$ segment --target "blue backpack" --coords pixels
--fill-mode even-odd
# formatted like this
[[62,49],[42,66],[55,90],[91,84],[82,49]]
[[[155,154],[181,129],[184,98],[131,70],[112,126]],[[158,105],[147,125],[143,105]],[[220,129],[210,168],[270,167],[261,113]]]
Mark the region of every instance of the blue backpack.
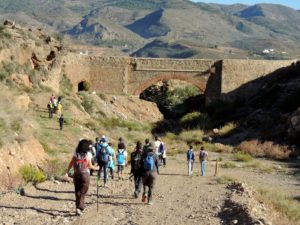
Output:
[[119,150],[117,156],[117,161],[118,165],[122,165],[126,162],[125,161],[124,151],[120,152]]
[[148,154],[145,159],[144,162],[144,169],[147,171],[153,171],[154,169],[154,154]]
[[109,160],[109,152],[107,148],[108,148],[108,144],[107,146],[103,146],[102,144],[99,154],[98,159],[98,161],[103,162],[108,162]]
[[159,153],[163,154],[165,150],[164,144],[162,142],[159,146]]
[[188,158],[190,161],[193,157],[193,151],[191,150],[189,150],[187,154],[188,154]]

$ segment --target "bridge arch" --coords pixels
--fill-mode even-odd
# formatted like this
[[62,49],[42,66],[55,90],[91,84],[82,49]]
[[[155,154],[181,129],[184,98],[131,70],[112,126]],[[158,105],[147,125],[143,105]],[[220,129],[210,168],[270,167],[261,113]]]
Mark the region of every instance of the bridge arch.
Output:
[[149,87],[162,81],[173,80],[179,80],[184,81],[193,85],[197,87],[201,92],[205,93],[206,83],[200,82],[198,82],[200,81],[192,78],[193,77],[176,74],[164,74],[162,75],[156,76],[149,79],[148,79],[139,85],[139,87],[134,90],[133,95],[138,96]]

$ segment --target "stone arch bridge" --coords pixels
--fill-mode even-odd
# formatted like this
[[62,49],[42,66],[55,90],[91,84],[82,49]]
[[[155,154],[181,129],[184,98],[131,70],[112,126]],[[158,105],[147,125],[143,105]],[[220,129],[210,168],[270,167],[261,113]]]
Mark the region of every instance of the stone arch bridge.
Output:
[[63,60],[63,67],[64,73],[68,76],[72,83],[75,91],[78,91],[77,87],[84,81],[91,82],[91,90],[108,94],[122,95],[125,94],[138,96],[148,87],[161,81],[169,80],[173,79],[186,81],[197,87],[205,94],[207,103],[220,98],[225,94],[231,92],[243,84],[270,73],[279,68],[290,65],[294,61],[290,60],[273,61],[263,60],[213,60],[191,59],[164,59],[142,58],[118,57],[85,56],[79,55],[67,55]]

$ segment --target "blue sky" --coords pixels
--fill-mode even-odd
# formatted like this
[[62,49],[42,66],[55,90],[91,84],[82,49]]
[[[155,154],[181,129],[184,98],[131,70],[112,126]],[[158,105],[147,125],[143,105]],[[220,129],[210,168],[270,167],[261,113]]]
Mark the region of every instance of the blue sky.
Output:
[[245,1],[239,0],[191,0],[194,2],[199,2],[212,3],[227,4],[231,4],[240,3],[248,5],[252,5],[260,3],[269,3],[285,5],[296,9],[300,9],[300,0],[243,0]]

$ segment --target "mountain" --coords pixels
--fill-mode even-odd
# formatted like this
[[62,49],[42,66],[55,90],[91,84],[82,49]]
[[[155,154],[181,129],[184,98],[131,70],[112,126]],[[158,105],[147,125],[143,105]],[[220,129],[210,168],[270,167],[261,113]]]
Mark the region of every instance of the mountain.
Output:
[[[186,0],[96,0],[76,1],[59,0],[55,1],[39,0],[16,0],[12,2],[5,0],[0,0],[0,19],[10,18],[27,25],[37,26],[57,32],[66,37],[74,43],[87,44],[118,49],[128,54],[147,56],[165,57],[166,55],[187,57],[212,57],[217,58],[222,57],[273,58],[294,58],[299,57],[300,43],[300,12],[291,8],[274,4],[259,4],[251,6],[242,4],[227,5],[215,4],[196,3]],[[171,47],[175,43],[182,45],[183,41],[190,44],[184,45],[192,54],[169,54]],[[275,51],[270,55],[263,54],[263,49],[274,49]],[[208,48],[215,49],[213,54],[206,54]],[[228,49],[228,53],[224,54],[223,49]],[[154,44],[160,48],[153,48]],[[221,49],[219,56],[217,49]]]

